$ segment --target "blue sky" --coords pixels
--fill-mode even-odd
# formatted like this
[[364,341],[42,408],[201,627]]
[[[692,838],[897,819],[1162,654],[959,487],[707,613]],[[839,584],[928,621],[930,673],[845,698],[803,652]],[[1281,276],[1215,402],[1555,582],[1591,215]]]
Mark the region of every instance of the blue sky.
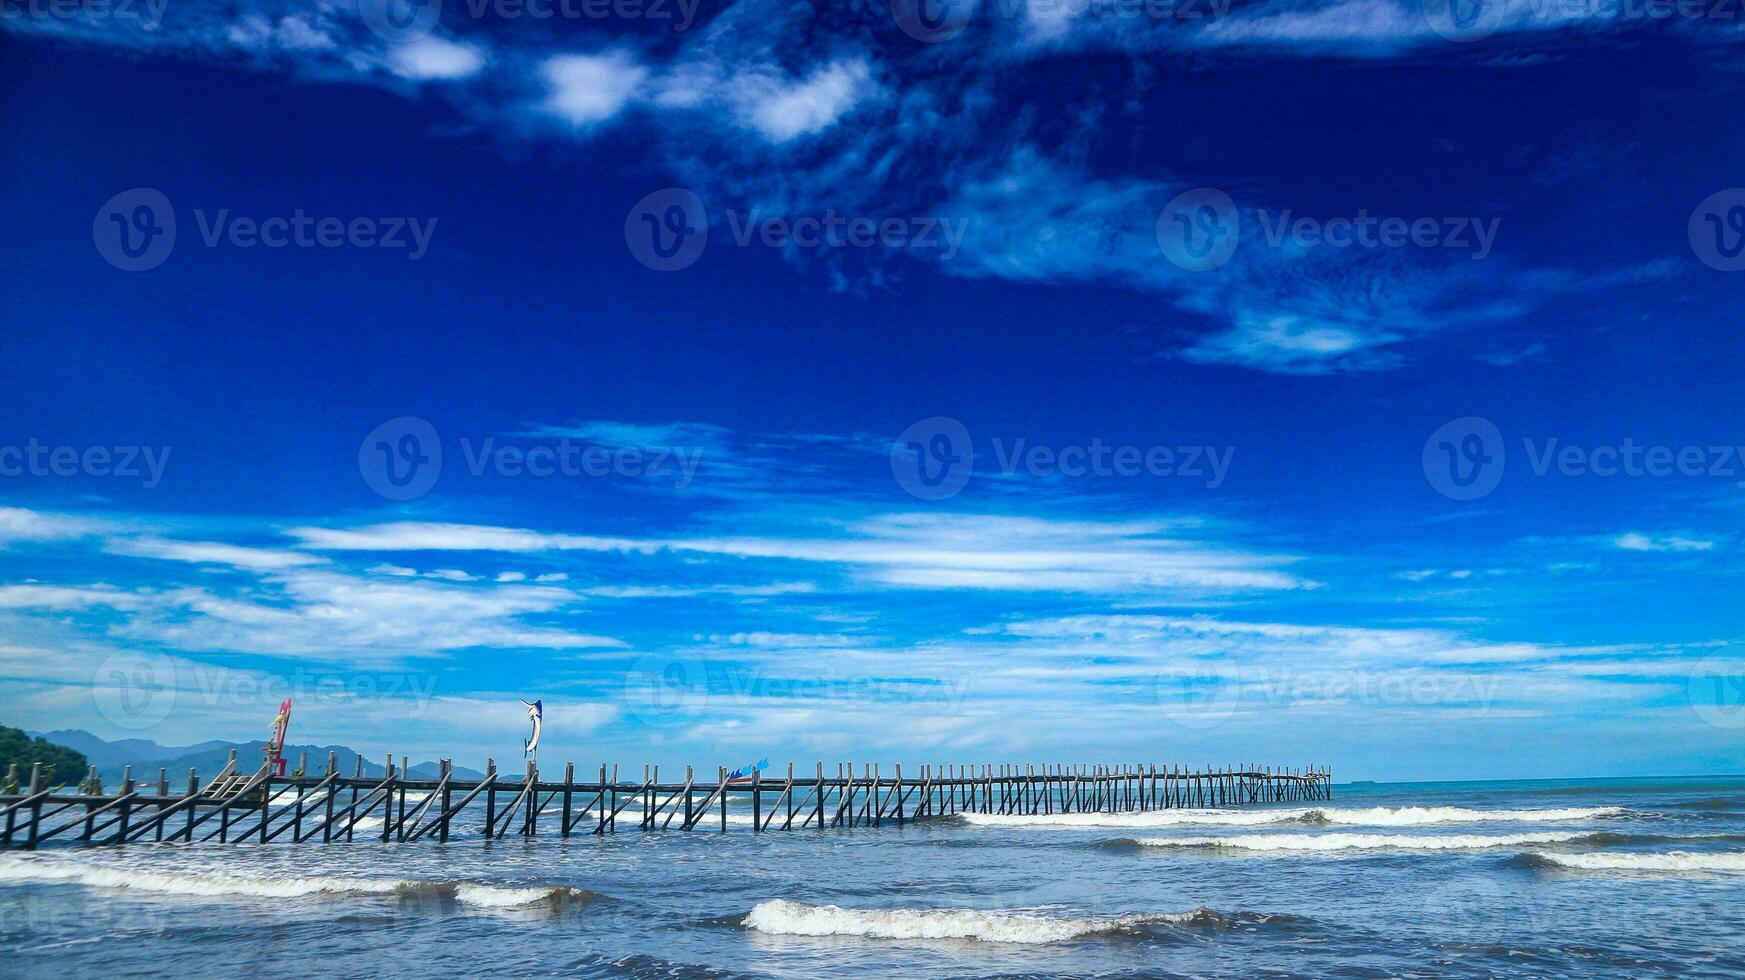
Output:
[[987,0],[979,6],[732,4],[594,7],[451,1],[423,8],[291,3],[36,6],[8,0],[0,20],[7,313],[0,380],[0,721],[178,742],[263,735],[281,696],[298,700],[293,738],[478,763],[519,759],[524,697],[545,699],[549,761],[732,765],[752,760],[1314,762],[1356,779],[1738,771],[1745,735],[1739,556],[1745,500],[1737,246],[1745,234],[1745,128],[1734,106],[1745,37],[1726,6],[1654,16],[1647,5],[1389,0],[1123,5]]

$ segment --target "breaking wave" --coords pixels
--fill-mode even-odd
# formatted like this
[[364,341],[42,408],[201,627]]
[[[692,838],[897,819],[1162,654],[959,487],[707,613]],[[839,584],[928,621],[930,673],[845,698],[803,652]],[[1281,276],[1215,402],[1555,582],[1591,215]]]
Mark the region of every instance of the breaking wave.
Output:
[[1631,811],[1621,807],[1509,809],[1486,810],[1457,807],[1403,807],[1337,808],[1333,807],[1268,810],[1169,810],[1126,813],[1075,813],[1040,815],[1022,815],[961,813],[962,822],[977,826],[1049,828],[1138,828],[1203,825],[1212,826],[1258,826],[1282,824],[1383,826],[1412,826],[1446,823],[1533,822],[1564,822],[1626,815]]
[[1151,838],[1115,841],[1110,844],[1162,848],[1227,849],[1268,852],[1311,852],[1388,849],[1401,850],[1464,850],[1542,844],[1583,842],[1595,835],[1590,832],[1538,832],[1506,835],[1384,835],[1347,833],[1235,835],[1215,837]]
[[262,876],[213,873],[157,871],[60,861],[22,859],[0,862],[0,883],[59,883],[164,894],[209,897],[299,898],[328,895],[448,896],[463,904],[486,908],[510,908],[571,901],[590,901],[599,897],[596,893],[565,886],[536,886],[518,887],[409,879],[326,876]]
[[1070,917],[1011,912],[962,909],[903,908],[880,910],[847,909],[831,905],[820,906],[784,900],[759,902],[742,920],[745,928],[768,934],[808,936],[848,936],[885,939],[965,940],[1015,944],[1046,944],[1102,934],[1135,932],[1149,925],[1225,924],[1231,921],[1207,908],[1181,913],[1140,914],[1114,917]]
[[1536,852],[1525,856],[1531,863],[1541,866],[1585,870],[1680,872],[1722,871],[1745,872],[1745,852],[1715,852],[1703,853],[1674,851],[1662,853],[1634,853],[1612,852],[1567,854]]

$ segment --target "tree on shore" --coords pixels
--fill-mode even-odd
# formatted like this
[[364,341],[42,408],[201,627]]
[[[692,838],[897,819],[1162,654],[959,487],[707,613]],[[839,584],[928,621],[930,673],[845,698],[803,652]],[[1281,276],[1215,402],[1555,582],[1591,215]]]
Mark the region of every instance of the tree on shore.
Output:
[[27,783],[32,764],[41,762],[43,766],[45,783],[51,783],[57,779],[62,783],[82,779],[88,768],[87,758],[78,751],[46,741],[40,737],[33,739],[21,730],[0,725],[0,780],[4,780],[13,765],[17,765],[17,779]]

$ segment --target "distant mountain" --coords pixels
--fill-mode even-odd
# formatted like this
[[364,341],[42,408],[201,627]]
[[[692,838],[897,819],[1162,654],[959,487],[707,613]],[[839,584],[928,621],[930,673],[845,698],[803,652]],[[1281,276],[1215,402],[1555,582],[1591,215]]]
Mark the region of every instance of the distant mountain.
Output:
[[98,766],[101,772],[127,764],[139,765],[225,749],[234,744],[218,740],[211,740],[190,746],[164,746],[150,740],[135,738],[107,741],[83,730],[64,729],[33,734],[55,744],[71,748],[84,754],[91,764]]
[[[236,750],[238,771],[251,773],[260,767],[265,740],[242,743],[212,740],[189,746],[164,746],[148,739],[123,739],[111,742],[82,730],[71,729],[39,733],[43,740],[82,752],[92,765],[97,766],[107,786],[118,782],[125,766],[132,764],[134,779],[156,779],[158,768],[166,769],[172,788],[185,786],[189,768],[196,769],[204,782],[223,770],[232,749]],[[303,754],[307,753],[307,775],[321,774],[331,751],[343,775],[355,773],[359,753],[345,745],[286,745],[281,752],[292,770],[296,769]],[[411,778],[436,778],[440,770],[437,762],[419,762],[410,767]],[[386,773],[383,763],[364,758],[362,770],[364,777],[380,778]],[[458,765],[453,768],[456,778],[479,779],[483,773]]]

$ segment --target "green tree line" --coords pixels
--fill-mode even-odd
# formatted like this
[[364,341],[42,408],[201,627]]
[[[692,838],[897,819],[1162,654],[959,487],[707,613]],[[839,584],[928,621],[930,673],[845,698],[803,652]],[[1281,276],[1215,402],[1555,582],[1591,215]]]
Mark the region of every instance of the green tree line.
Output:
[[41,738],[30,738],[24,731],[0,725],[0,780],[4,780],[11,766],[16,764],[19,781],[27,784],[32,763],[43,763],[45,784],[74,782],[84,778],[88,768],[87,758],[76,750],[51,743]]

